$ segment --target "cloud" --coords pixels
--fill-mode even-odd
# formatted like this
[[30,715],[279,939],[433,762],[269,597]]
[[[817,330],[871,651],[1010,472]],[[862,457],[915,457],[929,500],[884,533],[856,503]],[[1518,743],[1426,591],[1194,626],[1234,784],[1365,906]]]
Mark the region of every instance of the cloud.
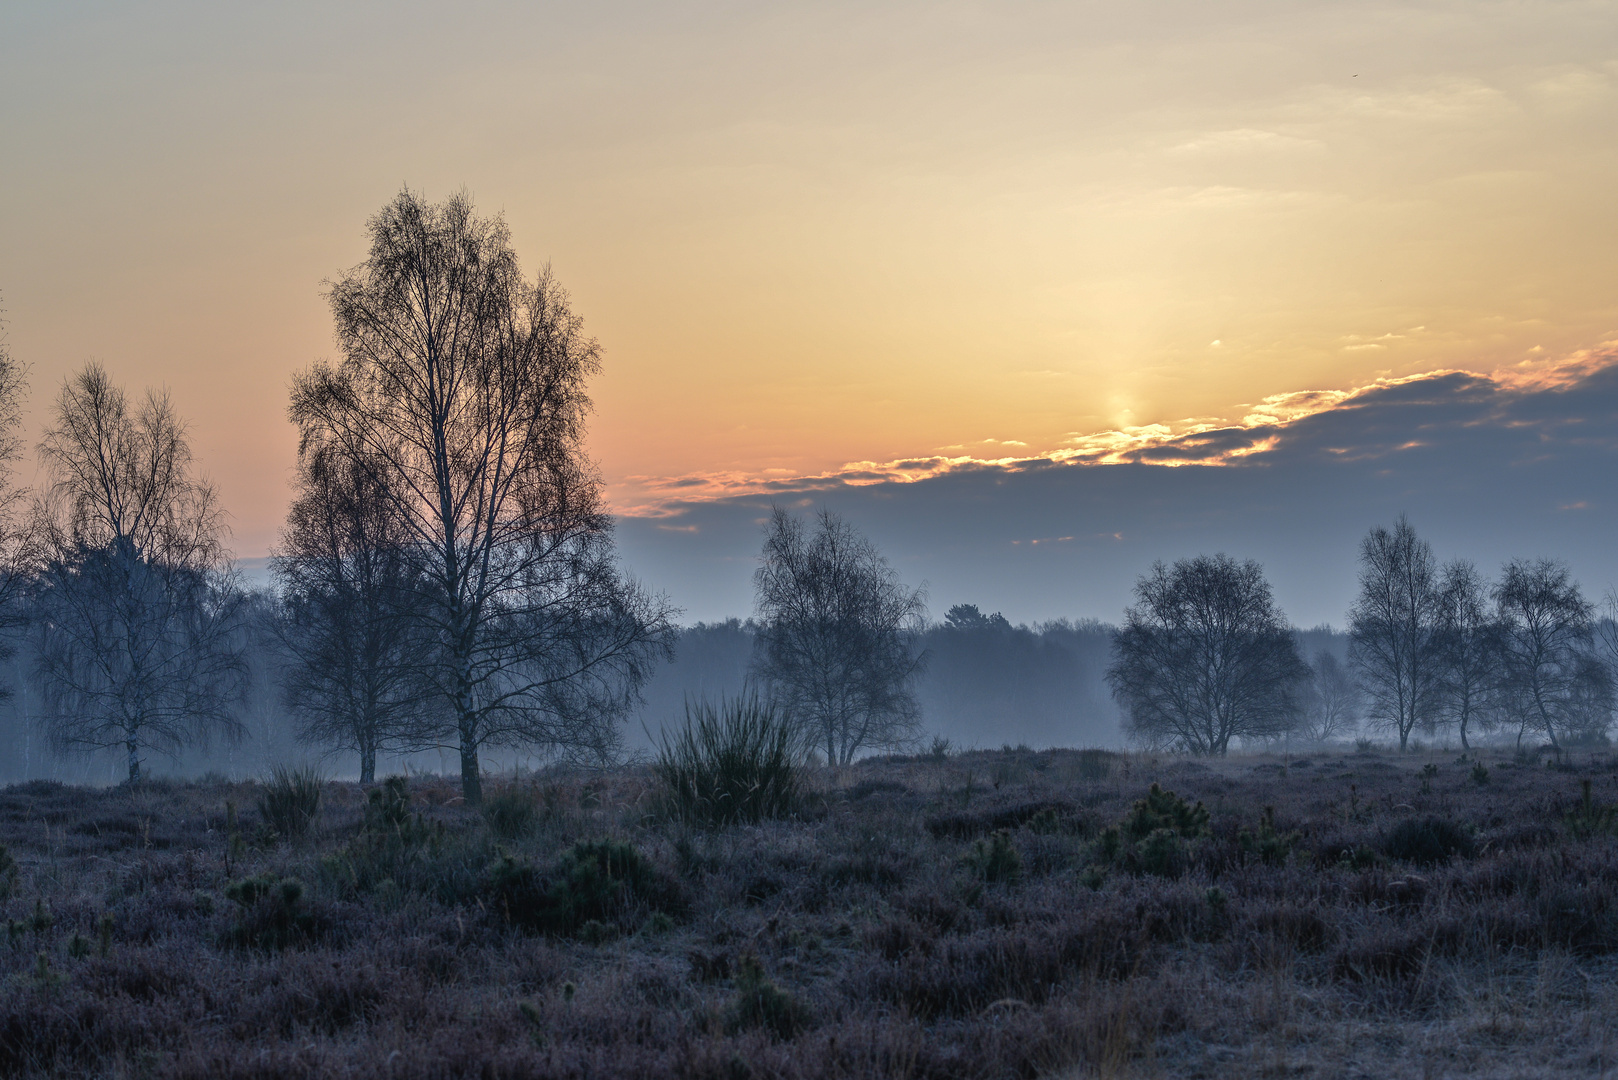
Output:
[[[978,601],[1025,620],[1065,615],[1116,618],[1136,577],[1154,561],[1219,549],[1265,562],[1281,602],[1298,622],[1341,621],[1354,587],[1356,545],[1367,527],[1406,512],[1443,557],[1467,556],[1488,570],[1514,555],[1566,557],[1595,595],[1617,579],[1618,477],[1618,343],[1555,362],[1533,361],[1491,374],[1454,370],[1388,379],[1343,391],[1314,391],[1268,397],[1235,423],[1192,421],[1088,434],[1045,454],[1004,457],[940,456],[857,463],[821,476],[770,479],[730,474],[647,487],[656,497],[618,520],[623,550],[633,569],[702,619],[750,610],[750,578],[743,568],[758,549],[760,512],[773,501],[834,509],[873,537],[909,581],[929,580],[935,606]],[[672,524],[699,531],[673,534],[658,527]]]
[[[767,475],[728,471],[669,478],[634,477],[636,491],[618,499],[617,512],[630,517],[656,517],[678,512],[690,500],[804,491],[828,492],[844,486],[921,482],[953,473],[992,470],[1019,472],[1048,465],[1160,464],[1165,466],[1264,464],[1264,454],[1296,452],[1321,431],[1343,432],[1342,444],[1323,448],[1332,454],[1357,458],[1409,446],[1412,440],[1385,441],[1367,438],[1377,431],[1416,419],[1411,409],[1424,404],[1444,411],[1420,417],[1419,424],[1517,423],[1528,399],[1581,386],[1618,365],[1618,342],[1553,362],[1530,360],[1488,375],[1451,369],[1376,381],[1353,389],[1295,391],[1268,396],[1235,423],[1205,418],[1124,427],[1070,437],[1064,447],[1029,456],[935,455],[890,460],[851,462],[834,471],[815,475]],[[1022,441],[985,439],[978,445],[1027,446]],[[1562,407],[1552,396],[1538,406]]]

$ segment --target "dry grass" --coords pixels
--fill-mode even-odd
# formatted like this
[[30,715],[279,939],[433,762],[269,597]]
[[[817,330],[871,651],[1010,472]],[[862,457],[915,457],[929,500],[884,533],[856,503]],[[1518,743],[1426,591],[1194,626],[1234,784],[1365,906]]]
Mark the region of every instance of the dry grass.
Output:
[[[256,819],[256,785],[192,784],[98,791],[32,783],[0,790],[0,838],[17,862],[16,886],[0,906],[0,1076],[684,1077],[1379,1076],[1586,1077],[1618,1073],[1618,841],[1610,834],[1618,765],[1599,755],[1554,768],[1486,753],[1486,783],[1453,754],[1233,758],[1227,761],[1012,751],[869,763],[815,777],[797,819],[709,832],[658,819],[659,793],[649,772],[555,776],[511,794],[533,810],[499,835],[443,781],[412,781],[406,807],[333,783],[307,839],[288,846]],[[1153,782],[1207,808],[1209,821],[1178,833],[1134,811]],[[512,904],[570,904],[569,918],[527,919]],[[225,804],[242,809],[234,843]]]

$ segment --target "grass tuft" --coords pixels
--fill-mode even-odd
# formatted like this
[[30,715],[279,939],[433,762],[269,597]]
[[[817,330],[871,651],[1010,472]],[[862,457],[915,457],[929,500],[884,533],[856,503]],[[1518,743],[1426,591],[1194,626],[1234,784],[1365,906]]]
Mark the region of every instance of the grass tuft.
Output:
[[790,816],[798,806],[801,792],[800,749],[789,721],[776,707],[755,697],[729,699],[717,707],[707,702],[686,705],[686,726],[672,736],[665,735],[653,770],[664,786],[664,804],[670,817],[699,827],[714,828]]
[[307,835],[318,817],[321,806],[325,780],[313,767],[303,767],[292,769],[276,766],[258,798],[257,804],[261,817],[278,835],[297,841]]
[[533,833],[542,816],[536,795],[532,790],[514,784],[485,797],[482,807],[482,813],[492,832],[501,839],[512,840],[521,839]]

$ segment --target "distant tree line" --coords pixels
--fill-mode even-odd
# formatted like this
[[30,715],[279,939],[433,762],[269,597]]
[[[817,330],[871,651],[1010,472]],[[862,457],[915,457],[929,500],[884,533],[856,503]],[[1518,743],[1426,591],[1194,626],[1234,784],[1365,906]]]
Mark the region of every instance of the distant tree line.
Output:
[[1143,745],[1203,754],[1224,754],[1234,741],[1250,745],[1294,737],[1322,742],[1354,733],[1360,724],[1394,736],[1403,750],[1417,733],[1431,738],[1451,731],[1465,748],[1480,733],[1508,731],[1519,745],[1528,734],[1543,736],[1552,747],[1604,741],[1613,722],[1618,636],[1611,618],[1600,620],[1563,563],[1548,559],[1509,561],[1492,583],[1465,559],[1441,565],[1402,515],[1392,528],[1373,527],[1361,541],[1358,597],[1348,614],[1349,646],[1346,665],[1324,650],[1307,663],[1256,562],[1239,562],[1224,555],[1199,556],[1156,567],[1136,585],[1136,601],[1115,633],[1107,681],[1125,714],[1127,732]]

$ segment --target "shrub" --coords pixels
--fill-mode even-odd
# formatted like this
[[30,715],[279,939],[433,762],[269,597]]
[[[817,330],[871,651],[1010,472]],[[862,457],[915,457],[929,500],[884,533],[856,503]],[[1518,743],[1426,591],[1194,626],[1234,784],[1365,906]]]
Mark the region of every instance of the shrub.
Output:
[[492,853],[487,837],[478,833],[449,836],[441,823],[425,821],[420,813],[412,812],[406,780],[395,775],[369,793],[361,829],[347,844],[320,862],[323,878],[347,893],[396,894],[396,890],[407,889],[433,896],[444,903],[457,903],[477,896],[483,884],[484,870]]
[[1456,854],[1470,858],[1475,852],[1475,843],[1463,827],[1449,820],[1432,816],[1406,819],[1395,826],[1383,839],[1382,850],[1389,858],[1424,865],[1431,865],[1446,861]]
[[1122,831],[1130,838],[1137,840],[1143,839],[1160,829],[1168,829],[1187,840],[1208,835],[1210,815],[1199,800],[1194,806],[1171,791],[1164,791],[1157,783],[1153,783],[1144,799],[1136,801],[1131,812],[1121,824]]
[[886,889],[902,885],[909,871],[909,853],[876,837],[861,836],[844,855],[829,862],[823,872],[823,878],[829,885],[838,886],[859,883]]
[[1245,855],[1256,856],[1264,865],[1277,866],[1284,864],[1299,836],[1298,832],[1281,833],[1274,827],[1274,806],[1265,806],[1262,812],[1258,830],[1255,834],[1243,829],[1239,834],[1238,843]]
[[1163,877],[1177,877],[1184,873],[1187,866],[1186,843],[1179,834],[1171,828],[1157,828],[1139,844],[1136,856],[1136,868],[1142,873]]
[[0,902],[8,899],[14,891],[18,875],[18,866],[4,844],[0,844]]
[[297,879],[280,878],[272,873],[232,882],[225,890],[225,896],[239,906],[239,917],[225,935],[224,943],[238,947],[277,951],[293,945],[306,943],[316,937],[320,927],[316,918],[303,907],[304,887]]
[[677,734],[664,736],[653,771],[665,786],[664,799],[669,816],[706,828],[787,816],[797,807],[800,794],[799,745],[790,723],[774,706],[750,697],[724,701],[719,708],[705,702],[686,705],[686,725]]
[[975,874],[988,883],[1013,883],[1020,878],[1022,870],[1022,858],[1016,847],[1012,844],[1009,832],[1001,830],[992,834],[989,838],[976,840],[965,857],[965,861]]
[[1189,868],[1189,842],[1208,835],[1210,815],[1200,802],[1193,804],[1153,783],[1145,798],[1135,802],[1129,814],[1117,825],[1104,829],[1090,850],[1092,859],[1133,873],[1177,878]]
[[578,936],[589,923],[616,922],[638,906],[673,914],[683,907],[676,889],[630,844],[610,840],[580,841],[562,856],[551,872],[543,874],[529,863],[506,855],[489,872],[486,890],[495,906],[511,924],[551,936]]
[[482,813],[492,832],[503,839],[519,839],[532,833],[542,816],[533,791],[513,785],[486,797],[482,807]]
[[1582,782],[1582,796],[1579,805],[1567,816],[1566,823],[1571,835],[1580,838],[1602,835],[1618,835],[1618,806],[1601,806],[1594,801],[1591,780],[1585,778]]
[[1046,836],[1058,834],[1064,828],[1064,821],[1060,813],[1053,807],[1045,807],[1027,820],[1024,827],[1034,834]]
[[1074,812],[1074,808],[1068,803],[1060,801],[1038,801],[1016,804],[996,810],[951,812],[930,816],[924,825],[934,838],[963,840],[989,834],[998,830],[1013,830],[1027,826],[1035,831],[1058,831]]
[[319,814],[325,780],[312,766],[292,769],[276,766],[257,801],[259,812],[264,821],[280,835],[295,840],[305,836]]
[[902,782],[881,778],[867,778],[858,782],[848,789],[847,796],[850,801],[861,801],[874,795],[891,794],[908,794],[909,790]]
[[1490,778],[1489,769],[1480,762],[1474,764],[1470,774],[1473,782],[1477,785],[1481,786],[1488,783]]
[[779,1040],[789,1040],[808,1027],[810,1020],[808,1011],[795,997],[779,988],[765,977],[762,966],[754,955],[742,957],[737,978],[738,995],[727,1011],[725,1028],[732,1035],[746,1030],[762,1028]]
[[1345,847],[1340,850],[1336,857],[1337,864],[1346,869],[1357,871],[1365,870],[1375,865],[1377,861],[1377,854],[1368,845],[1361,843],[1351,848]]
[[1285,944],[1290,947],[1309,952],[1319,951],[1336,939],[1336,929],[1323,918],[1318,910],[1296,901],[1289,901],[1259,909],[1250,916],[1251,926],[1262,935]]
[[[367,831],[376,832],[405,829],[411,824],[412,818],[407,782],[403,776],[390,776],[380,785],[369,792],[365,811],[364,826]],[[420,819],[418,814],[415,819],[418,824]]]

